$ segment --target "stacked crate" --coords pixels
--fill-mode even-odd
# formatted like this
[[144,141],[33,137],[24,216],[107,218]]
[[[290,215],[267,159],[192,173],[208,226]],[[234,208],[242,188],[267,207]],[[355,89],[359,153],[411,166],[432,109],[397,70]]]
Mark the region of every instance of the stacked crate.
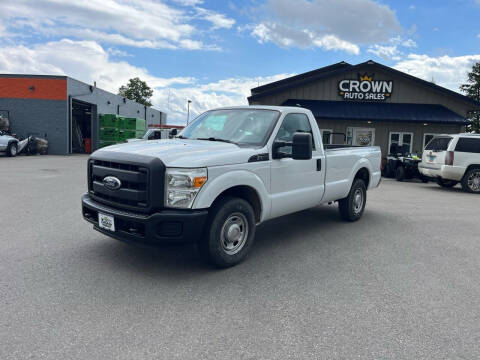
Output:
[[124,117],[113,114],[101,114],[99,117],[100,130],[99,131],[99,148],[124,142],[128,139],[137,138],[142,138],[146,131],[146,122],[144,119]]

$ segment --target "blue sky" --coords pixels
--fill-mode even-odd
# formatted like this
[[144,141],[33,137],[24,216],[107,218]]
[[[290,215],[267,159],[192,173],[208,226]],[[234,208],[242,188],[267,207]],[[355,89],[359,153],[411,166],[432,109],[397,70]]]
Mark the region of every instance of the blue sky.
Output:
[[480,0],[416,1],[332,0],[246,0],[242,1],[172,0],[167,1],[145,0],[93,0],[82,2],[55,0],[2,0],[0,4],[0,73],[65,74],[114,92],[131,77],[138,76],[154,88],[153,105],[167,112],[171,123],[185,122],[187,99],[191,99],[193,116],[211,107],[244,104],[252,87],[344,60],[353,64],[372,59],[457,91],[471,65],[480,60]]

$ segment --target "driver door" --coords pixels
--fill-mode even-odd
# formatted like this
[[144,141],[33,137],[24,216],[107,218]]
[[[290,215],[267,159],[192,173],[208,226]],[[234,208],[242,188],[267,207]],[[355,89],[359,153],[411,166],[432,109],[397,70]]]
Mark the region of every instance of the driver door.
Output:
[[[274,159],[272,155],[271,168],[271,183],[272,209],[271,213],[272,217],[279,216],[312,207],[318,205],[323,197],[324,187],[325,166],[323,152],[318,148],[319,144],[317,140],[313,135],[309,118],[306,114],[298,113],[292,113],[286,115],[276,135],[274,140],[292,142],[294,132],[307,132],[312,134],[313,148],[312,159],[308,160],[294,160],[290,157]],[[291,145],[278,149],[283,153],[291,155],[292,151]]]

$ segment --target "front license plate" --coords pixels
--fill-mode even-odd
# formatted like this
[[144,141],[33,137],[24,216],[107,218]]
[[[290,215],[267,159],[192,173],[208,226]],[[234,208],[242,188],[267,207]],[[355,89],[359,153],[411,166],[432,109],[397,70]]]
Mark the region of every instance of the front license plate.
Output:
[[98,215],[98,219],[99,227],[113,232],[115,231],[115,228],[114,217],[109,215],[99,213]]

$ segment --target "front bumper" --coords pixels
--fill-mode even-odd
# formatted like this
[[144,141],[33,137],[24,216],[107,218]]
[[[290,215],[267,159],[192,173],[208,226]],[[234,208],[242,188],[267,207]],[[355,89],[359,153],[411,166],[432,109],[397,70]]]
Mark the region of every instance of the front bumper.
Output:
[[[94,225],[94,229],[106,235],[121,241],[149,245],[153,245],[194,242],[202,235],[204,226],[208,216],[208,210],[164,210],[149,215],[119,210],[102,204],[92,199],[87,193],[82,196],[82,214],[85,219]],[[115,232],[101,229],[98,225],[98,212],[112,216],[115,218]]]

